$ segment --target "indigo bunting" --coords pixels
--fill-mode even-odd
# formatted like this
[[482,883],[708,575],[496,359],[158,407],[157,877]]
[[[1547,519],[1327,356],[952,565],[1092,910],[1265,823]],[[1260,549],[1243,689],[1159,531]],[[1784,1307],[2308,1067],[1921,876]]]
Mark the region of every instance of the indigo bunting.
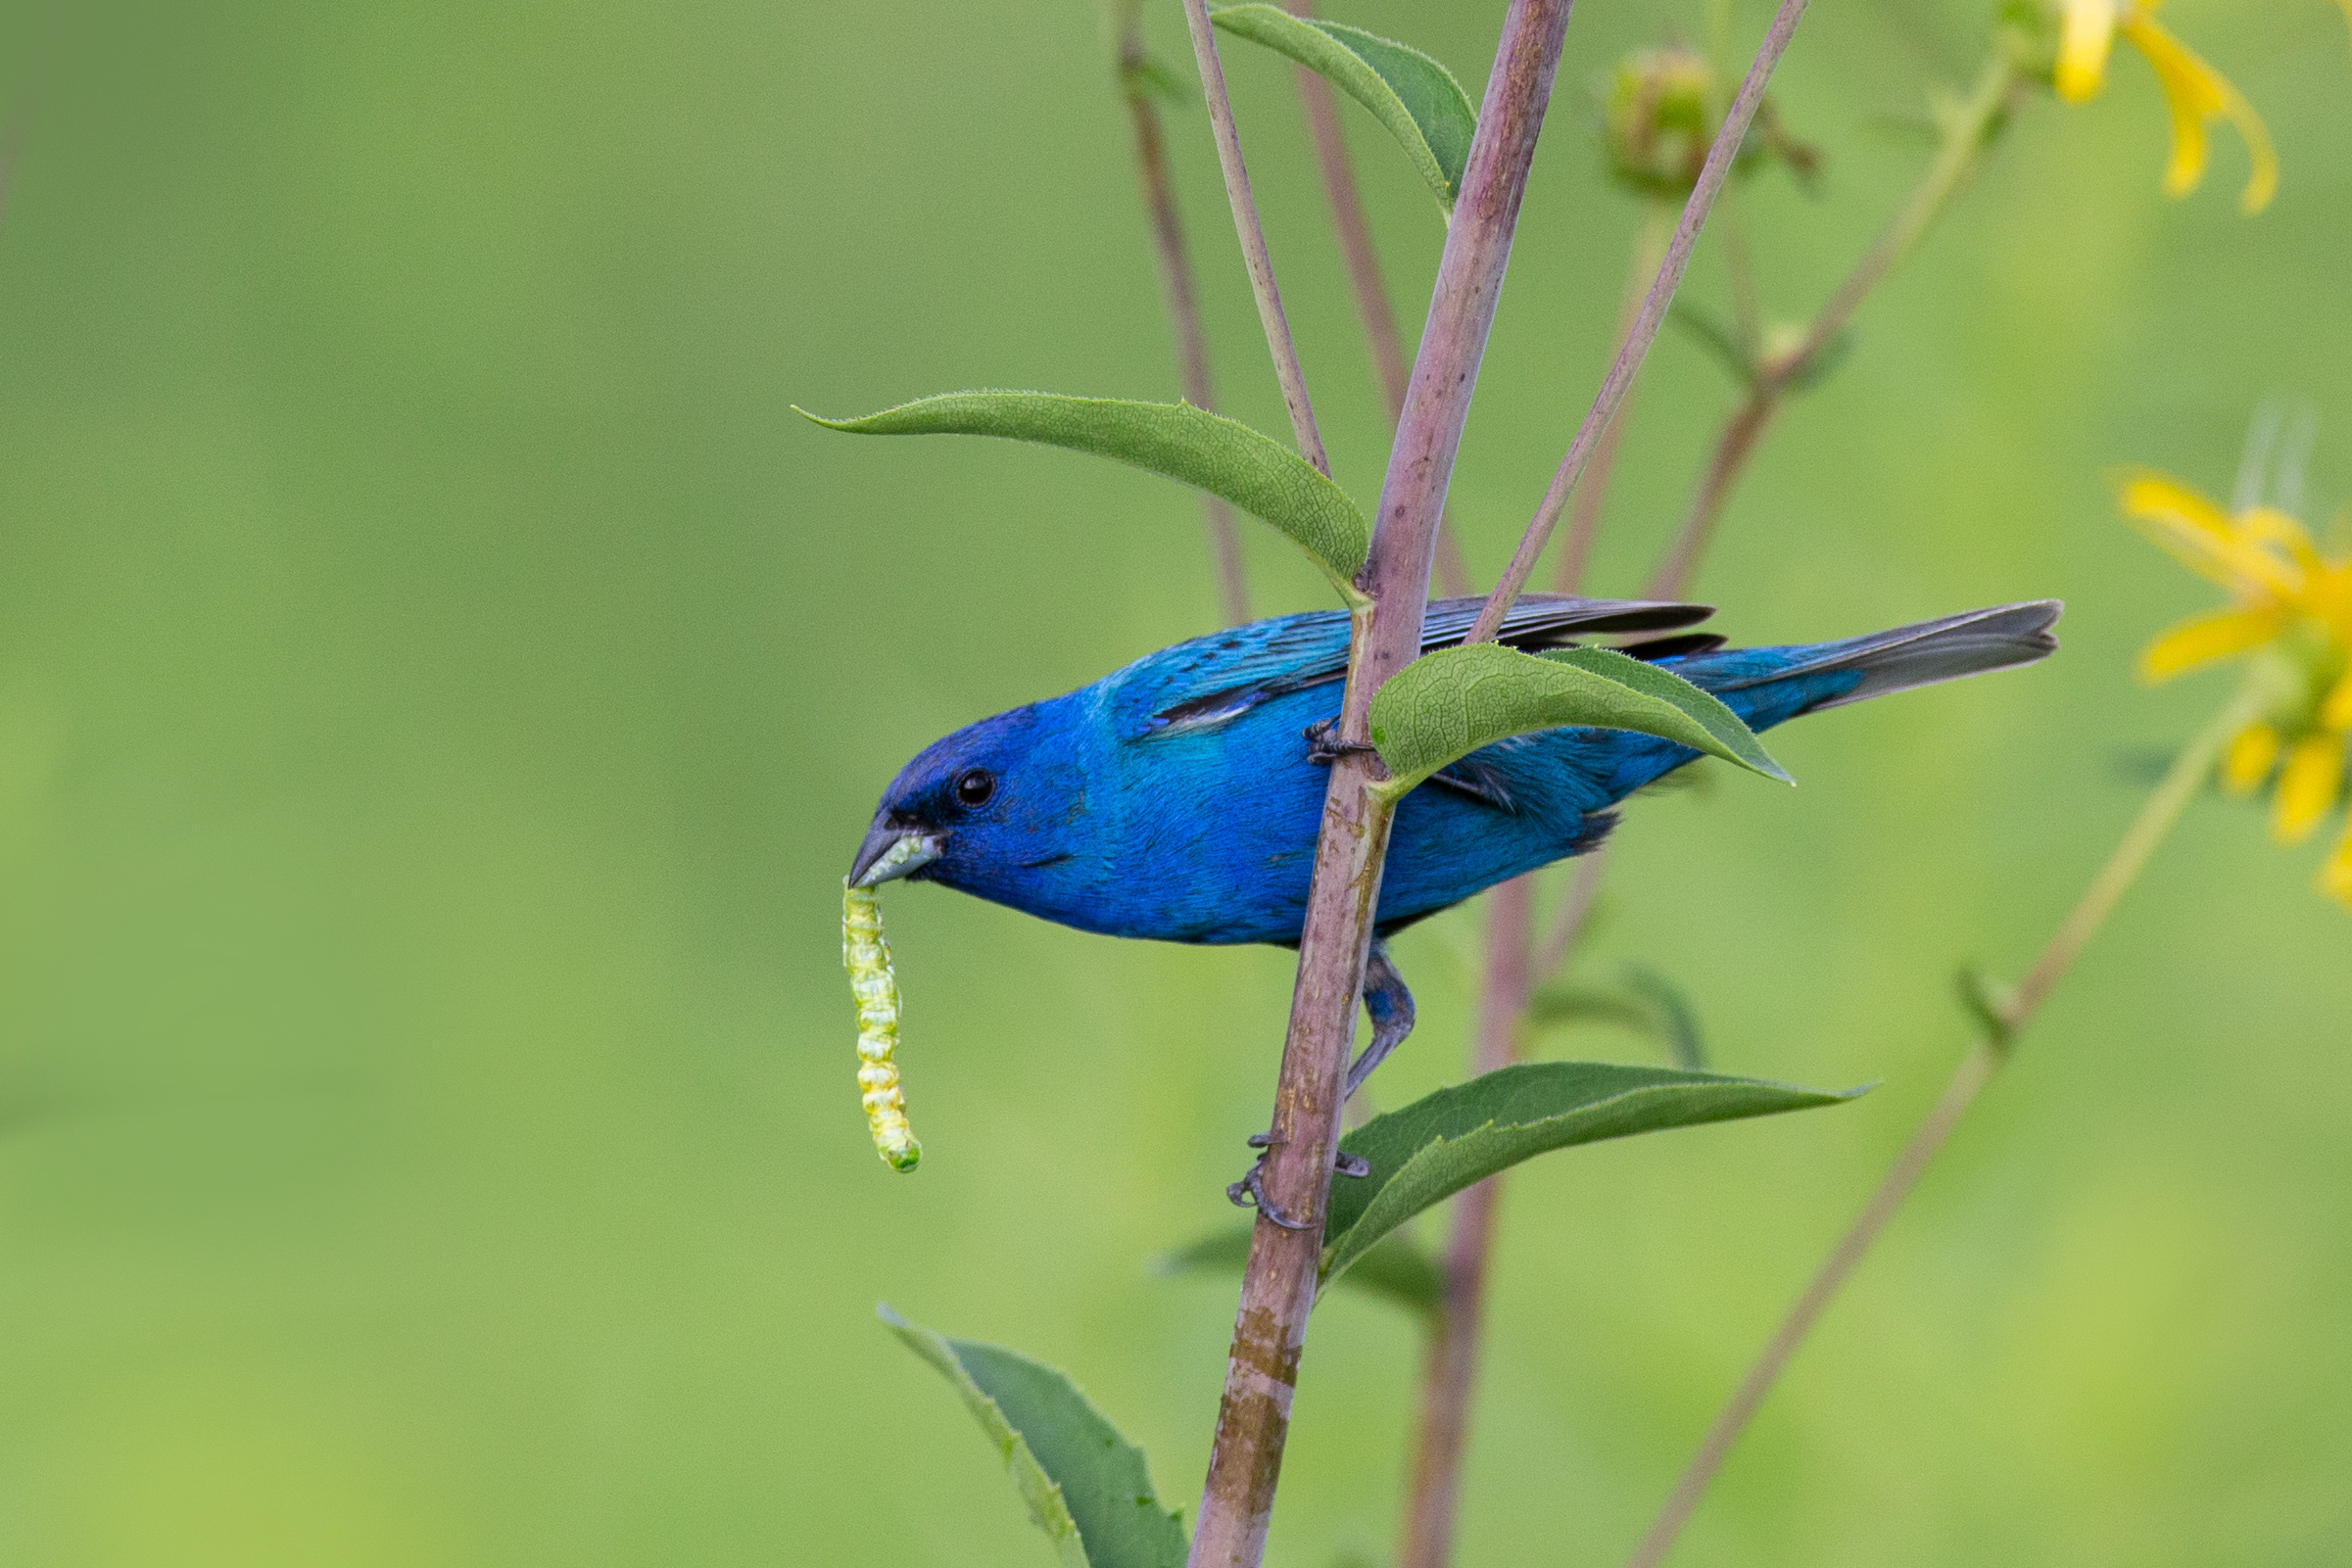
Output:
[[[852,883],[927,879],[1088,931],[1183,943],[1298,943],[1325,788],[1323,736],[1340,709],[1350,625],[1344,611],[1266,619],[1156,651],[1083,689],[973,723],[923,749],[889,784],[851,869]],[[1374,1036],[1348,1074],[1350,1093],[1412,1027],[1412,1000],[1387,954],[1385,937],[1494,884],[1598,845],[1615,822],[1611,805],[1701,755],[1680,743],[1635,732],[1577,727],[1531,733],[1488,745],[1433,776],[1397,807],[1363,994]],[[1808,712],[2042,658],[2055,649],[2056,600],[1990,608],[1834,642],[1741,649],[1687,628],[1710,615],[1709,606],[1525,594],[1507,618],[1500,641],[1532,651],[1598,636],[1645,638],[1618,646],[1713,693],[1757,732]],[[1427,606],[1422,651],[1459,642],[1482,602],[1460,597]]]

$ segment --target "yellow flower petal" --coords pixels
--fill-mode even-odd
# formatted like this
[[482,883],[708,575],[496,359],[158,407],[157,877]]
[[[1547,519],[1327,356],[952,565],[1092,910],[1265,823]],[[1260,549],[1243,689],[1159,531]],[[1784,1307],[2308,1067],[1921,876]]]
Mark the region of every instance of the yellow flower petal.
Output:
[[2303,579],[2254,539],[2244,536],[2218,504],[2183,483],[2156,472],[2136,473],[2122,486],[2121,508],[2151,540],[2190,569],[2246,598],[2288,598],[2303,590]]
[[2280,508],[2257,504],[2240,513],[2232,520],[2234,533],[2240,541],[2275,544],[2285,549],[2307,577],[2327,570],[2307,529],[2300,520]]
[[2348,829],[2323,866],[2319,879],[2319,886],[2324,893],[2348,907],[2352,907],[2352,829]]
[[2296,843],[2308,837],[2334,803],[2341,783],[2345,744],[2340,736],[2325,734],[2306,737],[2290,753],[2276,790],[2273,834],[2280,843]]
[[2251,793],[2269,775],[2280,748],[2280,738],[2277,730],[2268,724],[2255,724],[2240,732],[2232,741],[2223,759],[2222,780],[2225,788],[2230,794],[2241,796]]
[[2167,681],[2186,672],[2252,650],[2276,639],[2283,625],[2281,615],[2270,608],[2223,610],[2194,618],[2166,631],[2142,652],[2139,663],[2141,677],[2152,684]]
[[[2054,84],[2061,99],[2078,104],[2093,97],[2102,85],[2117,22],[2114,0],[2064,0]],[[2351,9],[2352,0],[2342,0]]]
[[2341,736],[2352,729],[2352,671],[2348,671],[2337,682],[2322,704],[2319,714],[2319,722],[2326,729]]
[[2228,119],[2246,142],[2251,163],[2249,181],[2241,195],[2241,208],[2250,214],[2262,210],[2275,194],[2279,165],[2267,129],[2252,108],[2221,74],[2153,20],[2145,8],[2136,7],[2118,20],[2121,30],[2149,61],[2164,92],[2173,126],[2173,152],[2163,180],[2167,193],[2177,197],[2186,194],[2200,181],[2206,162],[2206,123],[2216,119]]

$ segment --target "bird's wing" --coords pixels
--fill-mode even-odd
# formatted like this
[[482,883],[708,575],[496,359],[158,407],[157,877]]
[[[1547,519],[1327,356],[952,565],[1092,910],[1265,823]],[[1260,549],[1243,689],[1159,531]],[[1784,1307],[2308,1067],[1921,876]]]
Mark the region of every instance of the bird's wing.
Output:
[[[1344,611],[1321,611],[1261,621],[1173,646],[1144,658],[1111,679],[1114,731],[1127,737],[1194,732],[1229,721],[1265,700],[1345,676],[1349,621]],[[1710,616],[1711,605],[1595,599],[1559,594],[1523,594],[1505,620],[1500,641],[1525,649],[1558,646],[1596,634],[1675,631]],[[1475,620],[1483,599],[1464,597],[1432,601],[1424,613],[1422,652],[1457,643]]]

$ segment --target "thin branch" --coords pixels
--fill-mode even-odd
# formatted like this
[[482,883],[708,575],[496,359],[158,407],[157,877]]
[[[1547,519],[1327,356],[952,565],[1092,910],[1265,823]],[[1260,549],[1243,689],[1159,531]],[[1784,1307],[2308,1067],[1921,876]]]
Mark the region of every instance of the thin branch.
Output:
[[[1129,109],[1141,193],[1150,218],[1185,398],[1197,406],[1213,410],[1216,405],[1195,284],[1170,171],[1158,109],[1144,78],[1149,64],[1142,33],[1139,0],[1123,0],[1119,10],[1118,63],[1122,90]],[[1201,492],[1204,523],[1217,572],[1225,623],[1235,625],[1251,620],[1246,572],[1234,510],[1224,499]]]
[[[1293,72],[1357,309],[1364,327],[1393,429],[1402,413],[1409,373],[1394,315],[1343,137],[1330,85],[1320,73],[1300,65]],[[1435,576],[1449,595],[1465,595],[1471,591],[1461,546],[1449,514],[1441,520]],[[1311,0],[1287,0],[1287,8],[1295,17],[1312,18],[1315,14]]]
[[1465,641],[1472,642],[1491,640],[1520,593],[1599,438],[1618,409],[1658,329],[1687,266],[1700,231],[1762,100],[1771,73],[1788,45],[1808,0],[1783,0],[1717,133],[1631,334],[1613,362],[1511,561]]
[[1676,598],[1686,592],[1704,553],[1712,544],[1714,529],[1738,474],[1778,409],[1779,395],[1758,389],[1739,406],[1718,435],[1689,512],[1645,592],[1655,598]]
[[1730,1450],[1810,1331],[1895,1214],[1975,1099],[2005,1064],[2016,1037],[2028,1025],[2085,945],[2098,930],[2207,780],[2228,740],[2246,723],[2252,707],[2242,699],[2231,705],[2182,752],[2081,898],[2043,949],[2032,971],[1998,1009],[1996,1037],[1986,1037],[1964,1058],[1940,1100],[1909,1139],[1856,1219],[1833,1248],[1705,1435],[1647,1535],[1627,1561],[1627,1568],[1654,1568],[1663,1559]]
[[1531,973],[1533,985],[1539,985],[1558,974],[1584,935],[1603,880],[1610,841],[1577,858],[1572,868],[1570,881],[1552,930],[1537,957]]
[[[1442,1307],[1425,1349],[1422,1388],[1398,1568],[1444,1568],[1450,1554],[1482,1326],[1483,1303],[1501,1181],[1491,1176],[1463,1194],[1455,1204],[1444,1266]],[[1486,971],[1482,984],[1472,1065],[1473,1075],[1507,1067],[1518,1054],[1518,1027],[1532,985],[1531,953],[1535,879],[1530,873],[1495,887],[1490,900]]]
[[[1622,407],[1609,421],[1576,489],[1568,529],[1556,569],[1556,591],[1569,594],[1579,592],[1606,499],[1608,483],[1626,425],[1626,409]],[[1637,321],[1645,287],[1661,262],[1671,230],[1662,204],[1645,200],[1616,330],[1615,351],[1621,353]]]
[[1292,336],[1282,307],[1237,134],[1228,94],[1205,0],[1184,0],[1184,8],[1235,226],[1263,328],[1301,455],[1328,476],[1329,463],[1317,424]]
[[1650,591],[1656,596],[1674,596],[1687,592],[1733,488],[1756,443],[1788,394],[1837,339],[1865,299],[1917,245],[1981,166],[1986,147],[2002,122],[2020,83],[2006,56],[1997,51],[1946,127],[1944,145],[1902,209],[1857,261],[1793,351],[1760,367],[1749,397],[1722,426],[1688,512],[1655,574]]
[[1570,0],[1511,0],[1390,457],[1363,584],[1372,602],[1356,616],[1339,737],[1357,746],[1332,763],[1302,934],[1299,966],[1261,1184],[1265,1202],[1253,1230],[1209,1468],[1188,1560],[1192,1568],[1255,1568],[1263,1556],[1317,1275],[1321,1227],[1338,1135],[1345,1067],[1376,908],[1391,813],[1368,788],[1378,776],[1367,744],[1370,693],[1417,652],[1439,516],[1497,303],[1527,177],[1558,64]]

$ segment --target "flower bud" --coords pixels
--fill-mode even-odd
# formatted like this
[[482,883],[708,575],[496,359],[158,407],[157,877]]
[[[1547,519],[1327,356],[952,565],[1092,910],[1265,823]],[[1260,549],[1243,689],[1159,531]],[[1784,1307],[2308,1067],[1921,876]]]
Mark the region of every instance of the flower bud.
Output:
[[[1647,194],[1678,200],[1688,195],[1698,179],[1731,95],[1719,90],[1714,70],[1706,57],[1684,46],[1636,51],[1622,58],[1615,69],[1606,108],[1604,133],[1612,174]],[[1818,165],[1817,150],[1787,136],[1768,98],[1760,107],[1732,167],[1735,175],[1748,174],[1767,159],[1778,158],[1801,179],[1809,178]]]

